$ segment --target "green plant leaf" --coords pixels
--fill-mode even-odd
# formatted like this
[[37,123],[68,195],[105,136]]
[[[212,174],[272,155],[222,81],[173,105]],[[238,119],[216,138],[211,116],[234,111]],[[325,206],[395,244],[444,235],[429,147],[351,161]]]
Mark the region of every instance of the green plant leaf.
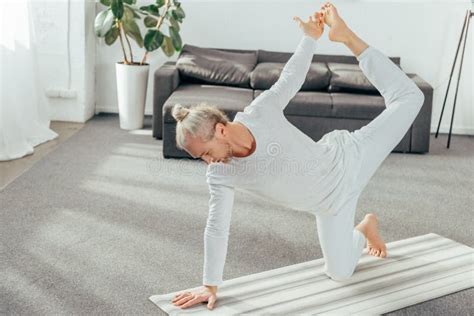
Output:
[[165,0],[156,0],[156,4],[158,8],[159,8],[165,5]]
[[124,13],[122,19],[123,21],[134,20],[134,16],[133,11],[130,7],[125,6],[124,9]]
[[133,13],[133,16],[138,19],[141,19],[141,16],[137,13],[144,14],[148,14],[140,10],[137,6],[124,3],[124,7],[131,9]]
[[140,9],[147,12],[151,14],[159,17],[160,16],[159,11],[157,6],[152,4],[153,5],[144,6],[140,7]]
[[183,18],[181,16],[177,11],[177,9],[173,9],[175,10],[170,10],[171,14],[172,17],[178,22],[182,22]]
[[182,41],[180,35],[176,30],[174,27],[170,26],[169,28],[169,32],[174,48],[178,51],[181,49],[182,45]]
[[158,22],[158,20],[150,16],[146,16],[144,20],[144,23],[146,27],[156,27],[156,26]]
[[124,9],[123,2],[122,0],[111,0],[111,5],[112,11],[114,15],[117,19],[121,19],[124,13]]
[[167,12],[171,15],[171,17],[178,21],[179,19],[179,18],[175,12],[174,10],[171,10]]
[[182,18],[186,18],[184,17],[186,16],[184,11],[180,6],[176,8],[175,11],[178,16],[182,19]]
[[172,27],[177,31],[181,30],[180,29],[179,23],[171,16],[169,16],[168,19],[169,20]]
[[136,3],[136,0],[123,0],[123,2],[131,5]]
[[96,17],[94,24],[95,32],[98,37],[104,37],[107,32],[109,31],[112,26],[114,22],[114,18],[113,14],[110,9],[106,9],[98,14]]
[[144,41],[144,45],[148,52],[149,51],[153,51],[159,48],[161,45],[163,41],[163,34],[158,30],[154,29],[150,29],[145,36]]
[[143,47],[144,46],[144,42],[139,28],[137,24],[133,18],[132,19],[122,20],[124,21],[123,25],[124,27],[125,33],[134,39],[139,46],[139,47]]
[[105,40],[106,44],[110,46],[111,45],[114,43],[119,35],[119,29],[115,26],[113,26],[105,35]]
[[111,4],[111,0],[100,0],[100,3],[104,5],[105,6],[110,6]]
[[164,53],[167,57],[171,57],[174,53],[175,49],[173,46],[171,37],[165,36],[162,44],[161,47]]

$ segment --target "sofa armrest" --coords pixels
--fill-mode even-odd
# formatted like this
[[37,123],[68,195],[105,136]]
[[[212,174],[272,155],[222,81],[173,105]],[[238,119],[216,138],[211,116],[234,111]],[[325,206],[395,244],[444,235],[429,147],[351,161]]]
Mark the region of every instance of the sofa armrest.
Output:
[[152,122],[153,138],[162,139],[163,131],[163,112],[162,114],[163,105],[180,83],[180,78],[178,69],[177,69],[175,61],[168,61],[156,70],[154,74],[153,107],[153,117]]
[[423,153],[429,152],[429,148],[431,128],[432,107],[433,99],[433,87],[427,82],[419,76],[415,74],[407,74],[415,83],[420,89],[423,93],[425,98],[424,103],[412,126],[411,133],[411,145],[410,152]]

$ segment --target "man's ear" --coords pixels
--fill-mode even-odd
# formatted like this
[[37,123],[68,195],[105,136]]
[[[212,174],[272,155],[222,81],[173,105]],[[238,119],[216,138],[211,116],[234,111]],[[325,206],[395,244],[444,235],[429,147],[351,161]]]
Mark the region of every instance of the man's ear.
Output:
[[222,136],[226,136],[227,132],[226,130],[226,126],[222,123],[216,123],[215,130],[216,135]]

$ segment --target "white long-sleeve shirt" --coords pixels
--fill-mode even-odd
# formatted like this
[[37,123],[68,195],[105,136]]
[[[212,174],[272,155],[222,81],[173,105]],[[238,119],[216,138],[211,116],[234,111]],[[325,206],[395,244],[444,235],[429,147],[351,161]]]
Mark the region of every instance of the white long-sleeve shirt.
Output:
[[[316,45],[316,40],[304,34],[295,52],[287,62],[278,80],[270,89],[265,91],[255,99],[243,111],[236,114],[234,121],[242,123],[250,130],[256,141],[256,150],[249,157],[232,157],[228,163],[212,163],[208,165],[206,175],[210,193],[208,218],[204,234],[204,253],[203,284],[220,286],[223,282],[223,271],[227,252],[228,240],[234,197],[234,189],[238,188],[263,198],[276,204],[298,210],[321,214],[334,214],[345,201],[342,197],[347,196],[358,166],[358,162],[347,153],[353,149],[348,130],[336,130],[324,135],[317,143],[289,122],[284,115],[283,110],[299,90],[303,84],[311,63]],[[366,54],[366,49],[358,58]]]

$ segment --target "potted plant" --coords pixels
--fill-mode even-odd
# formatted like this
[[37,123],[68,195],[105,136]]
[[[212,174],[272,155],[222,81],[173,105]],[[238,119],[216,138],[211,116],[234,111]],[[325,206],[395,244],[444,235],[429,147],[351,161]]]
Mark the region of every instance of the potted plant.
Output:
[[[157,0],[152,4],[145,6],[138,7],[135,0],[99,0],[105,9],[98,13],[95,19],[95,32],[98,37],[105,39],[105,43],[110,46],[119,39],[123,55],[123,60],[116,63],[116,70],[117,92],[119,110],[120,128],[128,130],[142,128],[145,108],[149,69],[149,65],[146,61],[148,53],[161,48],[166,56],[171,56],[182,49],[182,41],[179,33],[180,27],[185,15],[180,2],[176,0]],[[143,57],[139,62],[134,60],[130,39],[134,40],[140,48],[146,48]],[[146,33],[143,38],[137,22],[142,17]],[[161,26],[168,24],[168,33],[160,31]]]

